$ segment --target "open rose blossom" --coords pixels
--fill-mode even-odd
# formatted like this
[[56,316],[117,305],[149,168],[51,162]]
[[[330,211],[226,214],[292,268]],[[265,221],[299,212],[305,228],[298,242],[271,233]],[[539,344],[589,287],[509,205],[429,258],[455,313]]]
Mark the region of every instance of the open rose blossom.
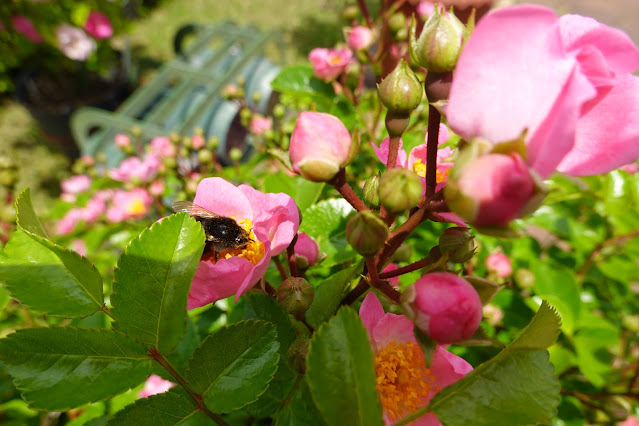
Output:
[[150,396],[162,393],[169,391],[173,387],[177,385],[170,381],[162,379],[159,375],[151,374],[146,381],[143,388],[139,393],[139,398],[147,398]]
[[402,309],[406,316],[411,319],[419,329],[439,343],[454,343],[462,341],[471,337],[477,329],[482,319],[482,303],[474,287],[466,280],[454,274],[446,272],[435,272],[424,275],[402,293],[401,299]]
[[84,30],[93,37],[97,40],[100,40],[111,37],[113,34],[113,29],[109,20],[107,16],[102,13],[98,11],[91,11],[84,26]]
[[62,24],[56,28],[56,35],[60,51],[69,58],[78,61],[86,61],[91,54],[96,50],[97,46],[95,40],[88,36],[82,29],[66,24]]
[[162,164],[158,156],[151,152],[146,154],[143,161],[136,157],[129,157],[121,162],[118,168],[109,171],[109,176],[113,179],[122,182],[130,182],[134,180],[137,180],[141,182],[148,182],[154,179],[157,175]]
[[[384,412],[384,421],[387,426],[395,423],[428,403],[441,389],[454,383],[472,371],[472,366],[463,359],[447,351],[444,346],[436,346],[430,366],[426,366],[423,352],[416,341],[413,331],[413,323],[403,316],[384,312],[383,307],[375,295],[371,292],[365,298],[360,308],[360,316],[368,333],[375,357],[376,387]],[[412,422],[411,425],[428,426],[441,425],[434,413],[428,413]]]
[[363,26],[357,26],[344,30],[347,37],[347,42],[350,48],[354,50],[360,50],[367,49],[372,44],[373,40],[373,34],[372,30],[367,27]]
[[352,51],[347,48],[338,49],[316,48],[310,52],[308,57],[313,67],[314,76],[319,79],[328,82],[335,80],[345,69],[351,62],[352,58]]
[[195,273],[188,298],[188,309],[199,307],[233,295],[238,299],[240,295],[251,289],[264,275],[272,257],[284,251],[290,244],[299,229],[299,214],[297,206],[291,197],[282,193],[263,193],[247,185],[235,186],[220,178],[204,178],[199,184],[193,203],[218,215],[235,219],[238,224],[250,232],[251,241],[244,249],[230,249],[219,253],[217,262],[209,256],[203,256]]
[[556,170],[575,176],[605,173],[630,162],[639,156],[639,78],[630,74],[639,68],[639,50],[624,32],[599,23],[593,19],[576,15],[557,17],[551,9],[529,4],[498,9],[487,15],[480,21],[461,54],[455,71],[446,112],[449,126],[467,140],[482,138],[493,144],[518,139],[524,132],[527,151],[526,163],[544,179]]
[[31,41],[35,43],[40,43],[44,41],[42,37],[35,27],[30,19],[24,16],[20,15],[16,15],[11,18],[11,23],[15,31],[25,36]]

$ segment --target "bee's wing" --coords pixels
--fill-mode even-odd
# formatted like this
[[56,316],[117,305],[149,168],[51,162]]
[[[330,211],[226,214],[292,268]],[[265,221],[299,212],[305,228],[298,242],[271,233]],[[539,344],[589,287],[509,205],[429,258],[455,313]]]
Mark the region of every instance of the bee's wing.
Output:
[[189,201],[175,201],[172,205],[174,212],[185,212],[192,216],[196,217],[205,218],[219,218],[220,216],[212,212]]

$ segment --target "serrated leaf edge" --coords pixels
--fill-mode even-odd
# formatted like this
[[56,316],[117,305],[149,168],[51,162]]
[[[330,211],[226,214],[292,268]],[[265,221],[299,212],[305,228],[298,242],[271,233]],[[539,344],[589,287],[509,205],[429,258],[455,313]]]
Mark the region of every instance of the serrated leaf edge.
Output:
[[41,237],[47,239],[49,238],[41,223],[39,219],[35,213],[35,209],[33,209],[33,204],[30,195],[30,187],[25,187],[17,196],[14,202],[14,207],[16,211],[16,223],[19,228],[26,232],[31,233],[31,231],[26,230],[20,223],[20,217],[19,213],[18,204],[26,197],[36,220],[39,227],[43,235],[35,234]]

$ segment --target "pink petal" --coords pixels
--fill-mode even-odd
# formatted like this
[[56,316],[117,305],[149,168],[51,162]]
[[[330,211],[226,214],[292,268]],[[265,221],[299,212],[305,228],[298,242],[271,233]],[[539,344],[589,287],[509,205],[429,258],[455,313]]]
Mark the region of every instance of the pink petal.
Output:
[[243,192],[229,182],[221,178],[215,177],[203,179],[198,185],[195,197],[193,202],[198,205],[218,215],[235,218],[235,220],[239,222],[245,219],[249,219],[253,220],[253,210],[250,202]]
[[271,250],[273,256],[277,255],[287,248],[297,233],[299,226],[299,211],[293,199],[285,193],[263,193],[247,185],[240,185],[239,189],[249,201],[250,205],[254,208],[253,229],[258,239],[263,242],[266,241],[271,241]]
[[374,329],[377,324],[385,314],[381,303],[373,292],[369,292],[366,296],[360,307],[359,314],[369,335],[372,339]]
[[388,313],[379,320],[373,331],[373,340],[376,348],[381,348],[385,347],[393,341],[399,343],[412,342],[416,342],[413,329],[414,327],[413,323],[404,316]]
[[439,219],[443,221],[455,224],[458,226],[463,227],[468,227],[464,220],[459,216],[454,213],[450,212],[434,212],[433,215],[434,216]]
[[241,284],[236,292],[235,302],[239,301],[239,297],[254,286],[265,274],[268,268],[272,254],[270,247],[270,243],[271,242],[267,241],[263,243],[265,252],[263,257],[249,272],[245,277]]
[[578,123],[575,146],[562,161],[557,170],[575,176],[579,176],[605,173],[632,161],[639,157],[639,78],[631,75],[625,75],[618,78],[615,85],[611,90],[601,94],[590,109],[585,108]]
[[[387,164],[388,158],[390,140],[389,136],[382,141],[379,148],[374,144],[376,143],[371,142],[375,153],[379,160],[385,165]],[[406,152],[402,148],[403,142],[400,138],[399,148],[396,165],[400,167],[407,168]]]
[[256,266],[246,259],[239,257],[231,257],[227,259],[219,259],[214,265],[212,262],[204,261],[200,262],[193,279],[188,297],[188,302],[187,309],[191,309],[209,304],[236,294],[246,278],[252,273]]
[[441,388],[448,386],[457,381],[473,370],[472,366],[462,358],[455,355],[448,351],[443,346],[437,346],[433,356],[431,367],[431,371],[435,376],[437,385]]

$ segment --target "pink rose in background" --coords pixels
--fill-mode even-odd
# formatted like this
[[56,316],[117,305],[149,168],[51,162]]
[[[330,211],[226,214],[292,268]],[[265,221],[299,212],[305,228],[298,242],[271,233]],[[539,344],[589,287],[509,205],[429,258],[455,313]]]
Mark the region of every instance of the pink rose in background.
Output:
[[482,303],[474,287],[467,281],[457,275],[446,272],[434,272],[423,276],[401,294],[401,303],[403,312],[426,334],[439,343],[454,343],[462,341],[471,337],[477,329],[482,319]]
[[639,78],[630,74],[639,68],[639,50],[625,33],[579,15],[565,15],[558,18],[552,10],[540,6],[522,5],[499,9],[485,16],[478,24],[460,56],[454,76],[446,112],[449,126],[468,141],[480,137],[494,144],[516,139],[526,130],[527,164],[544,178],[556,170],[573,175],[589,175],[608,172],[639,157]]
[[356,51],[359,50],[364,50],[371,46],[373,39],[373,33],[371,29],[367,27],[363,26],[357,26],[345,30],[347,37],[347,43],[350,48]]
[[162,379],[159,375],[152,374],[146,381],[142,390],[140,391],[139,396],[141,398],[147,398],[150,396],[166,392],[176,385],[175,383]]
[[81,29],[67,24],[62,24],[56,28],[56,35],[58,42],[58,47],[68,58],[79,61],[85,61],[96,50],[97,46],[96,42]]
[[486,257],[485,261],[485,265],[488,270],[495,273],[498,277],[505,278],[512,274],[512,265],[509,258],[505,254],[498,252],[493,253]]
[[429,1],[420,1],[418,5],[417,6],[416,10],[419,17],[425,20],[427,18],[432,15],[435,11],[435,6],[433,2]]
[[342,122],[336,117],[329,114],[316,112],[302,112],[297,119],[295,128],[292,133],[289,148],[290,157],[294,171],[300,174],[307,179],[314,181],[327,181],[334,177],[350,158],[352,145],[352,137]]
[[84,26],[84,30],[93,37],[97,40],[100,40],[111,37],[113,34],[113,29],[109,20],[106,15],[98,11],[91,11]]
[[73,208],[68,211],[62,219],[57,222],[56,227],[56,231],[58,235],[65,235],[71,233],[75,228],[80,221],[83,220],[84,214],[83,209],[79,208]]
[[129,136],[124,134],[115,134],[114,140],[116,145],[121,148],[130,146],[131,144],[131,140]]
[[143,161],[136,157],[129,157],[121,162],[118,168],[109,171],[109,177],[120,182],[130,182],[133,180],[138,180],[141,182],[148,182],[154,179],[157,175],[161,166],[161,163],[157,155],[148,152],[145,156]]
[[316,263],[319,255],[319,251],[317,243],[309,236],[306,233],[300,232],[294,247],[294,251],[296,258],[296,263],[301,267],[305,268]]
[[156,197],[163,195],[165,188],[164,182],[161,180],[158,180],[154,181],[150,184],[148,189],[150,194]]
[[150,146],[151,152],[155,154],[161,158],[166,157],[174,157],[176,154],[176,148],[167,137],[156,137],[150,142]]
[[76,175],[61,181],[61,188],[65,193],[76,194],[87,191],[90,187],[91,183],[91,178],[86,175]]
[[149,211],[153,200],[151,196],[145,189],[140,188],[136,188],[130,191],[126,191],[118,189],[114,191],[111,205],[106,211],[106,217],[109,222],[121,222],[130,219],[140,219],[145,217]]
[[638,172],[639,170],[639,165],[636,161],[631,163],[627,164],[620,167],[619,169],[624,171],[630,174],[634,174]]
[[[420,408],[427,405],[437,392],[462,378],[472,370],[472,366],[463,359],[445,350],[443,346],[436,346],[430,366],[426,366],[422,350],[417,343],[413,331],[413,323],[403,316],[384,312],[383,307],[373,292],[369,292],[362,303],[359,313],[366,329],[374,352],[378,394],[384,410],[384,421],[387,426],[393,424]],[[434,413],[429,413],[411,422],[412,425],[426,426],[441,425]]]
[[44,40],[35,27],[30,19],[25,16],[20,15],[16,15],[11,18],[11,23],[15,31],[23,35],[33,42],[36,43],[40,43],[44,41]]
[[272,128],[272,122],[271,118],[257,116],[252,118],[249,126],[249,130],[256,135],[261,135]]
[[197,150],[202,149],[205,145],[205,141],[203,137],[199,135],[196,135],[192,137],[192,145],[195,150]]
[[352,51],[347,48],[338,49],[316,48],[310,52],[308,57],[313,67],[314,76],[319,79],[328,82],[335,80],[345,69],[352,61]]
[[221,178],[204,178],[199,184],[193,202],[198,205],[218,215],[235,219],[238,224],[251,232],[252,241],[243,249],[231,249],[218,254],[219,258],[216,263],[213,258],[204,258],[199,264],[193,279],[188,299],[188,309],[199,307],[233,295],[238,299],[240,295],[251,289],[264,275],[272,257],[279,254],[287,248],[297,233],[299,225],[299,214],[297,206],[291,197],[282,193],[262,193],[247,185],[235,186]]

